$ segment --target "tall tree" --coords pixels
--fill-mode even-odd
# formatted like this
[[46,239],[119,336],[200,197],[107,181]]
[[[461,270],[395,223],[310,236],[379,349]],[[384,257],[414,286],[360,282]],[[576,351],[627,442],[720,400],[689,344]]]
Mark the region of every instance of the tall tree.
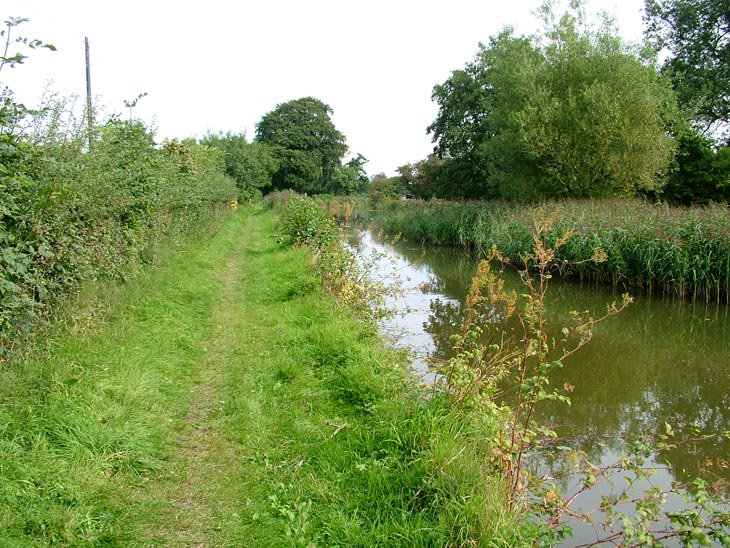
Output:
[[327,192],[332,185],[332,179],[348,149],[345,143],[345,136],[336,129],[330,117],[332,110],[328,105],[313,97],[307,97],[280,104],[273,110],[265,115],[256,127],[256,141],[271,146],[280,166],[273,176],[272,182],[275,189],[291,189],[312,194]]
[[465,179],[470,188],[464,195],[482,191],[481,196],[526,200],[550,198],[603,196],[652,188],[659,174],[667,167],[674,153],[673,141],[666,134],[667,125],[674,115],[676,101],[668,81],[658,75],[651,61],[624,43],[608,20],[597,27],[588,24],[580,2],[572,2],[570,11],[559,17],[554,15],[549,4],[543,6],[544,32],[536,37],[518,37],[508,28],[480,48],[475,60],[433,91],[440,108],[437,119],[429,128],[437,142],[436,154],[443,159],[442,177],[450,181],[450,186],[458,188],[462,183],[463,166],[479,169],[477,176]]
[[663,65],[663,70],[671,79],[681,104],[705,133],[718,128],[726,133],[730,132],[730,0],[645,0],[646,35],[660,47],[669,50],[670,56]]
[[492,85],[490,81],[489,68],[483,61],[481,54],[486,48],[480,43],[480,54],[462,70],[455,70],[445,82],[434,87],[431,98],[439,105],[439,111],[435,120],[427,129],[435,144],[434,155],[442,161],[442,168],[445,175],[443,183],[435,189],[436,195],[443,198],[489,198],[495,196],[494,188],[490,187],[489,180],[490,172],[488,160],[481,149],[482,145],[490,136],[491,115],[493,111]]
[[676,101],[669,83],[658,75],[650,59],[622,41],[610,20],[604,19],[596,26],[590,24],[578,3],[574,9],[556,18],[547,8],[544,12],[545,32],[540,44],[541,60],[534,68],[521,70],[522,85],[527,91],[523,104],[510,104],[504,128],[491,147],[499,167],[497,175],[503,194],[508,197],[599,197],[620,194],[629,194],[658,186],[658,174],[665,171],[674,154],[674,143],[666,133],[667,126],[674,117]]

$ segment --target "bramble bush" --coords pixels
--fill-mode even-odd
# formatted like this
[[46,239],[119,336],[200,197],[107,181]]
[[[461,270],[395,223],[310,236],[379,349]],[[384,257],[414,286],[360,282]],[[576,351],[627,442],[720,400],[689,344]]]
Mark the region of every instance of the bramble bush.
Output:
[[[0,354],[6,355],[45,318],[51,315],[54,302],[85,280],[106,279],[124,280],[151,261],[162,237],[179,237],[187,228],[203,226],[215,210],[236,196],[235,184],[223,174],[223,157],[220,151],[191,140],[155,143],[153,132],[139,120],[123,120],[113,117],[92,127],[90,140],[86,124],[77,120],[68,101],[52,101],[37,111],[31,111],[15,101],[11,91],[6,88],[0,95]],[[14,19],[8,22],[4,37],[9,40],[10,30],[25,20]]]
[[157,147],[150,132],[141,121],[112,119],[100,127],[90,149],[84,150],[81,139],[70,139],[64,148],[54,142],[22,143],[20,158],[0,175],[0,351],[5,352],[12,346],[11,339],[20,334],[30,332],[38,319],[49,315],[51,303],[83,280],[96,279],[125,279],[153,260],[156,247],[164,235],[179,235],[190,227],[203,225],[212,211],[229,201],[236,193],[234,184],[222,174],[220,151],[189,141],[169,141]]

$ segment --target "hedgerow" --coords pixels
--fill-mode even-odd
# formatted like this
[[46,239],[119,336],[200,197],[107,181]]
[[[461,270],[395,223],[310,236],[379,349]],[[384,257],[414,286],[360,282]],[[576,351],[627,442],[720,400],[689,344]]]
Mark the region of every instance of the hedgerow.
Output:
[[59,131],[57,110],[50,106],[38,114],[22,110],[6,96],[2,114],[0,164],[0,353],[5,355],[44,319],[52,315],[53,304],[84,280],[108,279],[125,280],[154,259],[155,250],[163,237],[179,235],[191,226],[200,226],[211,213],[236,195],[235,185],[223,173],[221,152],[191,140],[156,143],[152,132],[142,121],[113,118],[93,128],[91,142],[78,130]]

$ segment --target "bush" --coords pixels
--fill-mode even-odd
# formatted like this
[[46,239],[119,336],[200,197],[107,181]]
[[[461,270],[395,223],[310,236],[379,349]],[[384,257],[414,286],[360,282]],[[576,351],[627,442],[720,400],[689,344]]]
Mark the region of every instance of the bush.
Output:
[[13,348],[18,336],[32,332],[38,321],[51,315],[53,302],[83,281],[90,279],[125,279],[153,260],[156,247],[164,235],[180,234],[189,227],[201,225],[216,207],[236,196],[235,186],[222,173],[222,153],[191,141],[169,141],[160,147],[155,144],[152,134],[141,121],[112,119],[94,129],[94,138],[87,149],[83,133],[58,131],[57,110],[51,106],[34,118],[35,133],[10,136],[7,128],[3,141],[10,144],[13,154],[4,156],[0,173],[0,355]]
[[675,205],[706,205],[711,202],[724,202],[730,200],[730,186],[728,182],[730,178],[730,148],[726,146],[722,147],[715,152],[711,138],[689,130],[677,137],[678,147],[678,153],[664,186],[658,194],[661,199]]
[[274,152],[270,147],[262,143],[248,143],[245,134],[234,134],[230,133],[208,134],[203,139],[201,143],[221,150],[224,154],[225,173],[236,181],[240,201],[253,200],[260,197],[262,190],[270,187],[272,183],[272,176],[279,168],[279,163],[274,157]]
[[337,239],[338,233],[335,221],[324,212],[317,202],[308,197],[295,194],[291,194],[281,209],[280,218],[280,231],[282,235],[297,244],[315,245],[319,247],[329,245]]

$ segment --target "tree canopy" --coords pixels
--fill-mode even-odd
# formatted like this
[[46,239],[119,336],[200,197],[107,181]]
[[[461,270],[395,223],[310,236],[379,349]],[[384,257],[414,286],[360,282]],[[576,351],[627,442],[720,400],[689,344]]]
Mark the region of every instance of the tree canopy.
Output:
[[202,143],[222,150],[224,154],[226,174],[233,178],[239,191],[239,198],[247,199],[271,186],[273,174],[278,170],[279,165],[271,148],[263,143],[249,143],[244,134],[234,134],[230,132],[226,134],[208,134],[203,138]]
[[442,171],[443,162],[434,155],[429,155],[426,159],[413,163],[403,165],[397,168],[398,178],[401,187],[406,195],[410,195],[417,198],[426,199],[430,199],[437,193],[436,184],[442,177]]
[[666,49],[670,54],[662,68],[672,81],[680,103],[704,132],[720,128],[727,134],[730,128],[730,0],[645,0],[646,35],[660,48]]
[[590,25],[579,3],[574,3],[570,11],[557,18],[547,4],[542,10],[544,33],[533,37],[515,36],[510,27],[480,46],[475,59],[462,70],[455,71],[445,83],[434,88],[433,99],[439,103],[439,114],[428,129],[436,143],[435,154],[444,161],[440,171],[441,180],[436,186],[440,195],[459,197],[504,198],[526,200],[549,198],[604,196],[654,188],[658,174],[665,170],[674,155],[674,145],[666,130],[676,111],[676,101],[668,81],[657,73],[651,59],[622,41],[608,19],[597,26]]
[[307,97],[280,104],[273,110],[265,115],[257,125],[255,141],[270,146],[280,165],[272,178],[273,189],[293,189],[299,192],[314,194],[329,192],[338,182],[333,180],[341,166],[341,161],[348,149],[345,143],[345,137],[334,125],[330,117],[333,111],[328,105],[313,97]]
[[336,168],[329,183],[324,191],[332,194],[343,195],[356,194],[364,192],[367,187],[369,180],[364,170],[364,164],[368,161],[363,155],[358,154],[343,165]]

